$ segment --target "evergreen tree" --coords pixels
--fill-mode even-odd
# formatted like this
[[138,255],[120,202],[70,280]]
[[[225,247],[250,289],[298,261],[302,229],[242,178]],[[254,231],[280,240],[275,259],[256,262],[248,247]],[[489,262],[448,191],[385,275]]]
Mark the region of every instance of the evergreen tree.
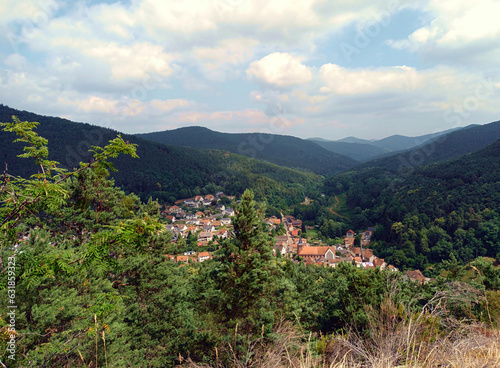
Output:
[[280,281],[281,272],[272,253],[272,250],[264,232],[262,231],[261,210],[257,209],[252,190],[245,190],[240,204],[236,209],[236,215],[233,219],[235,239],[223,241],[217,257],[220,263],[216,271],[218,307],[222,324],[226,330],[235,330],[234,336],[238,338],[239,347],[243,348],[256,336],[266,336],[271,332],[278,306],[276,295]]

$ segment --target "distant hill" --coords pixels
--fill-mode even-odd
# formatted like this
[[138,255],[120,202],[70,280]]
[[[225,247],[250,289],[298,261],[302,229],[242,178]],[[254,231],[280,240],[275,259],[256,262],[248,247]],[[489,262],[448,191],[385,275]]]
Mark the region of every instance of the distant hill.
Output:
[[[445,260],[456,259],[460,263],[466,263],[480,256],[500,258],[500,243],[497,238],[500,230],[500,139],[489,145],[473,152],[448,161],[415,167],[404,173],[395,173],[380,167],[362,168],[339,174],[326,180],[324,190],[327,195],[345,194],[347,205],[351,212],[350,218],[356,228],[363,228],[377,223],[371,245],[378,256],[398,267],[417,268],[423,270],[434,264],[438,264]],[[467,152],[484,144],[484,137],[493,133],[500,123],[496,122],[486,126],[469,128],[465,134],[470,137]],[[455,132],[441,144],[448,143],[453,146],[462,143],[463,132]]]
[[304,169],[318,174],[327,176],[355,166],[359,163],[351,158],[329,151],[313,142],[290,136],[259,133],[242,133],[234,134],[217,132],[203,127],[187,127],[173,130],[135,135],[138,137],[164,144],[207,149],[220,149],[254,158],[263,159],[281,166]]
[[[350,136],[339,140],[334,141],[336,142],[355,143],[365,144],[369,144],[376,140],[370,140],[362,139],[355,137]],[[313,137],[312,139],[314,139]]]
[[386,149],[369,144],[363,143],[352,143],[337,141],[316,140],[316,138],[309,139],[309,140],[330,151],[349,157],[360,162],[365,162],[376,157],[392,152]]
[[451,132],[457,129],[451,129],[442,132],[413,137],[398,135],[391,136],[378,140],[367,140],[354,137],[347,137],[341,140],[333,141],[320,138],[309,138],[309,140],[314,142],[326,149],[333,152],[350,157],[360,162],[364,162],[391,155],[391,153],[410,149],[423,144],[440,136]]
[[[241,194],[245,188],[253,188],[258,199],[289,203],[303,200],[308,189],[316,186],[321,178],[315,174],[302,172],[219,150],[207,150],[170,146],[142,139],[132,135],[122,134],[123,139],[138,144],[138,159],[122,156],[113,161],[118,173],[112,173],[117,185],[146,199],[150,196],[171,202],[176,199],[223,191],[228,194]],[[39,121],[37,133],[49,140],[49,158],[60,162],[62,167],[71,168],[76,167],[80,161],[87,161],[91,158],[87,151],[94,145],[102,146],[119,134],[117,131],[87,124],[77,123],[61,118],[43,116],[28,112],[16,110],[0,104],[0,122],[12,121],[11,116],[15,115],[23,121]],[[13,175],[26,176],[33,174],[37,168],[33,161],[15,157],[22,152],[22,144],[12,142],[15,138],[14,134],[0,132],[0,162],[7,163],[9,173]]]
[[412,170],[418,166],[453,159],[478,150],[492,143],[500,138],[500,120],[489,124],[481,125],[474,125],[442,135],[423,144],[415,148],[386,157],[368,162],[362,165],[361,168],[383,168],[395,172]]

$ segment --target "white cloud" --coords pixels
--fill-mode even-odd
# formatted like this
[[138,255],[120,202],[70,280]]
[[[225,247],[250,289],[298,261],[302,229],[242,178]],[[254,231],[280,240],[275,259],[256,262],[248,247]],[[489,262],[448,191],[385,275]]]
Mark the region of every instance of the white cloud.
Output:
[[206,61],[205,65],[211,69],[216,68],[223,63],[238,64],[242,63],[252,56],[254,47],[259,43],[255,40],[246,38],[240,38],[236,39],[226,39],[221,41],[218,46],[212,48],[206,47],[200,47],[194,50],[194,55],[195,57]]
[[188,107],[190,104],[190,102],[186,100],[182,99],[177,99],[161,100],[155,99],[150,102],[151,106],[152,106],[157,109],[165,112],[170,111],[181,108]]
[[86,112],[97,112],[111,114],[117,114],[117,101],[111,100],[96,96],[90,96],[84,99],[72,100],[61,96],[58,100],[59,103],[63,105],[68,105],[75,106],[79,110]]
[[251,63],[246,72],[248,76],[262,82],[279,87],[286,87],[309,82],[312,78],[312,72],[306,65],[302,64],[300,58],[295,57],[287,53],[272,53],[257,61]]
[[0,3],[0,25],[6,25],[13,21],[18,21],[26,27],[30,28],[41,27],[47,24],[52,15],[59,7],[59,3],[55,0],[2,0]]
[[420,6],[422,10],[428,12],[429,20],[426,25],[418,29],[409,35],[407,39],[389,40],[387,44],[397,49],[407,49],[419,52],[430,60],[445,60],[450,63],[478,64],[478,62],[497,65],[500,54],[500,45],[498,41],[500,34],[500,25],[497,14],[500,14],[500,2],[493,0],[481,0],[473,1],[459,0],[451,1],[433,0]]
[[413,68],[402,66],[372,70],[361,69],[357,70],[346,69],[334,64],[325,64],[320,69],[319,73],[321,78],[325,85],[321,88],[321,92],[328,92],[341,95],[353,95],[373,93],[378,91],[413,90],[422,86],[422,76]]

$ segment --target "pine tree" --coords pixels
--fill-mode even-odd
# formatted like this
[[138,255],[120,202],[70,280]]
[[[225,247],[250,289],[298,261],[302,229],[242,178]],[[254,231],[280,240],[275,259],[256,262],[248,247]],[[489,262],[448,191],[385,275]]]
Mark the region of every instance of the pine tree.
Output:
[[256,336],[263,337],[270,333],[274,322],[278,307],[276,295],[280,283],[281,271],[277,265],[270,245],[263,230],[261,218],[262,211],[256,208],[252,190],[246,190],[242,197],[241,203],[236,209],[236,215],[233,220],[235,235],[235,239],[224,241],[217,255],[220,265],[216,272],[216,278],[218,286],[218,308],[222,325],[228,330],[235,330],[234,339],[238,338],[239,348],[243,349]]

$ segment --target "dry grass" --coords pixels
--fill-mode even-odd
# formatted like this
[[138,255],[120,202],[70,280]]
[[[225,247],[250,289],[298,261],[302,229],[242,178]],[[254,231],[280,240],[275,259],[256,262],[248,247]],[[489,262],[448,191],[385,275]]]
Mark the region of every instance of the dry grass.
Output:
[[[311,336],[302,336],[291,323],[282,323],[275,331],[276,339],[270,343],[258,338],[251,344],[245,357],[241,358],[234,356],[225,362],[213,365],[214,368],[230,367],[239,368],[396,368],[493,368],[500,367],[500,330],[466,320],[459,321],[451,317],[446,303],[450,296],[445,293],[438,293],[418,314],[412,313],[393,303],[389,296],[377,311],[367,307],[369,322],[367,330],[360,333],[351,332],[343,336],[324,336],[311,344]],[[458,290],[452,290],[456,301],[458,295],[466,295],[469,290]],[[189,362],[186,366],[193,368],[210,367]],[[465,309],[470,308],[464,298]]]

